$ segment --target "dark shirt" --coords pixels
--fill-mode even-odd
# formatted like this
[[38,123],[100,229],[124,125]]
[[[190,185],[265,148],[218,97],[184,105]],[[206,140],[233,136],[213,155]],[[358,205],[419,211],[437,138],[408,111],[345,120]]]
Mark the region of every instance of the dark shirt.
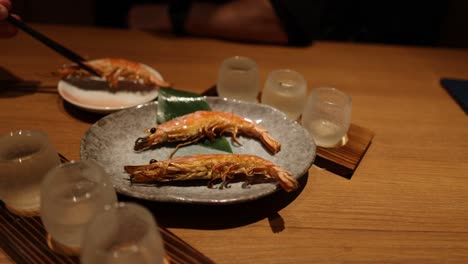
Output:
[[288,35],[290,45],[308,45],[314,40],[329,40],[386,43],[395,44],[426,45],[434,45],[439,36],[441,21],[447,11],[447,2],[442,0],[428,1],[404,1],[400,0],[386,1],[352,0],[270,0]]
[[[315,40],[330,40],[398,44],[421,45],[435,45],[440,35],[440,27],[443,17],[447,15],[447,1],[442,0],[426,1],[394,0],[390,1],[362,0],[270,0],[274,9],[288,36],[288,44],[296,46],[303,46],[311,44]],[[156,3],[167,2],[167,0],[121,0],[110,3],[106,1],[96,1],[96,24],[100,26],[126,27],[125,19],[131,4],[152,2]],[[226,0],[210,0],[214,2],[222,3]]]

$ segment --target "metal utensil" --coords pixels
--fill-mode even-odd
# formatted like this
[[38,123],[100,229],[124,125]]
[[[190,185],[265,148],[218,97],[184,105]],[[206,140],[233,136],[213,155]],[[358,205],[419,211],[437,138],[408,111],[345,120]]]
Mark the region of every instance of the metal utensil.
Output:
[[61,55],[65,57],[73,62],[77,63],[80,67],[87,71],[96,76],[101,77],[101,74],[95,69],[89,66],[84,63],[85,59],[76,53],[56,42],[35,30],[22,21],[9,14],[7,20],[12,24],[19,28],[41,42]]

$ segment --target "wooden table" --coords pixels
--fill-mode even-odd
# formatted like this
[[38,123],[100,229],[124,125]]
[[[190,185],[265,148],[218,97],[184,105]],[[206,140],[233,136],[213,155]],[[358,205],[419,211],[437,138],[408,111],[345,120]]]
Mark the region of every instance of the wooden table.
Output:
[[[160,222],[180,237],[218,263],[340,263],[344,262],[369,263],[417,263],[466,262],[468,258],[468,118],[438,82],[443,77],[468,78],[468,50],[444,49],[324,42],[305,48],[242,44],[207,39],[175,38],[134,31],[42,25],[34,25],[41,31],[67,46],[90,58],[121,57],[145,63],[159,70],[166,79],[174,83],[177,88],[201,93],[215,83],[218,66],[224,58],[235,55],[249,56],[259,64],[262,83],[269,71],[280,68],[290,68],[304,74],[310,89],[321,86],[334,86],[350,94],[353,99],[352,122],[376,132],[373,142],[350,181],[314,166],[310,169],[304,189],[299,193],[291,195],[280,193],[261,201],[224,208],[211,208],[156,204],[154,211]],[[24,85],[15,89],[0,87],[0,134],[20,128],[39,129],[47,133],[59,152],[72,159],[79,159],[80,140],[85,131],[101,116],[84,112],[64,102],[56,92],[57,78],[49,74],[67,61],[27,35],[21,34],[14,39],[0,40],[0,67],[23,80]],[[1,253],[0,262],[9,263],[9,257]]]

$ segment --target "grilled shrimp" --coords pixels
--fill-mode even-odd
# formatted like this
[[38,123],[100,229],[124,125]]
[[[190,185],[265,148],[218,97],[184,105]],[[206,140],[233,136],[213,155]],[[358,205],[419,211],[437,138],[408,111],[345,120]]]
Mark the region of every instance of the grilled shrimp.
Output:
[[259,139],[270,152],[277,153],[281,149],[281,144],[270,135],[266,129],[236,115],[231,113],[215,111],[198,111],[193,113],[178,117],[159,125],[146,130],[150,135],[146,137],[138,138],[135,143],[134,150],[138,151],[146,149],[150,147],[165,143],[177,142],[181,142],[169,156],[170,158],[175,152],[180,147],[194,143],[204,138],[214,139],[217,135],[230,134],[235,143],[241,145],[237,140],[238,133],[251,137]]
[[[113,58],[105,58],[103,59],[92,60],[84,62],[84,63],[94,69],[108,82],[110,87],[115,88],[118,86],[118,82],[120,78],[130,81],[138,82],[145,85],[149,85],[161,87],[168,87],[169,83],[156,76],[142,65],[141,64],[123,59]],[[90,73],[82,69],[76,64],[69,64],[61,66],[63,67],[57,71],[56,74],[62,77],[67,77],[71,76],[76,77],[91,76]]]
[[298,185],[297,180],[293,178],[290,172],[275,164],[262,158],[252,155],[224,154],[204,154],[206,155],[184,156],[162,161],[156,161],[148,165],[132,166],[124,166],[125,171],[130,175],[130,181],[133,183],[147,183],[191,180],[204,179],[209,180],[208,187],[212,187],[214,181],[219,180],[225,183],[237,176],[243,175],[248,180],[253,180],[254,176],[262,176],[266,179],[276,180],[284,190],[289,192],[297,189]]

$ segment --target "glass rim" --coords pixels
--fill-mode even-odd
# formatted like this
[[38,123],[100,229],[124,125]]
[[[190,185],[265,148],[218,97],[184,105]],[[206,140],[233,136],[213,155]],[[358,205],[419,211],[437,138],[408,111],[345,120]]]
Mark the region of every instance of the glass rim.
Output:
[[[343,105],[348,105],[352,104],[352,97],[348,94],[334,87],[319,87],[311,90],[310,94],[312,95],[314,94],[319,95],[320,92],[328,91],[332,91],[336,94],[341,95],[339,96],[345,100],[345,101]],[[333,102],[331,102],[327,100],[322,102],[329,105],[341,105],[341,104]]]
[[230,62],[243,61],[244,61],[253,65],[251,66],[256,68],[258,67],[256,62],[252,58],[245,56],[240,55],[236,55],[234,56],[233,56],[226,58],[222,61],[222,66],[221,68]]
[[265,83],[265,87],[268,83],[273,83],[277,81],[275,77],[282,73],[290,74],[291,75],[290,79],[295,79],[294,81],[300,84],[296,86],[303,86],[306,90],[307,88],[307,82],[304,76],[300,73],[294,70],[287,68],[283,68],[285,69],[278,69],[270,71],[267,76]]
[[[70,174],[65,171],[66,175],[63,175],[63,169],[80,164],[91,164],[91,166],[87,165],[87,167],[91,167],[93,169],[98,169],[104,173],[96,173],[97,177],[88,178],[85,174],[80,177],[96,183],[89,187],[85,189],[87,194],[86,199],[80,199],[79,203],[80,202],[91,199],[97,195],[103,186],[109,185],[113,188],[112,181],[105,175],[109,175],[105,171],[100,165],[95,162],[91,160],[72,160],[67,162],[58,164],[58,165],[50,169],[46,174],[41,184],[41,192],[47,188],[51,183],[55,181],[59,178],[64,178],[61,176],[69,176]],[[65,204],[75,204],[76,201],[71,202],[66,200],[61,200],[60,203]],[[48,197],[52,197],[54,196],[46,195]]]
[[[92,167],[97,169],[102,170],[106,173],[104,169],[97,163],[95,161],[91,160],[83,159],[85,160],[71,160],[67,162],[64,162],[59,164],[53,168],[54,171],[57,170],[69,167],[78,165],[79,164],[87,164],[88,167]],[[99,176],[99,182],[102,182],[102,176]],[[90,164],[91,166],[88,165]]]
[[32,159],[43,153],[47,147],[51,144],[48,136],[46,133],[39,130],[20,129],[18,130],[14,130],[0,136],[0,140],[7,140],[12,137],[28,137],[35,136],[39,139],[37,142],[40,146],[39,150],[29,155],[13,159],[3,160],[5,159],[0,159],[0,164],[12,164],[21,163]]
[[[113,213],[119,214],[120,213],[126,213],[120,210],[132,210],[128,212],[139,214],[138,218],[144,221],[145,225],[149,225],[148,229],[154,229],[154,232],[146,232],[135,242],[140,242],[154,235],[158,236],[159,231],[157,222],[152,213],[145,207],[136,203],[132,202],[117,202],[105,206],[104,210],[101,211],[94,216],[87,225],[83,234],[82,242],[84,243],[86,239],[86,235],[96,229],[100,227],[97,222],[102,222],[102,220],[106,220],[112,217]],[[95,253],[101,255],[107,255],[112,252],[103,249],[99,247],[96,249],[94,249]],[[117,221],[117,231],[119,231],[120,225]],[[110,220],[118,221],[119,218],[113,218]],[[162,243],[162,238],[160,234],[159,235]]]

